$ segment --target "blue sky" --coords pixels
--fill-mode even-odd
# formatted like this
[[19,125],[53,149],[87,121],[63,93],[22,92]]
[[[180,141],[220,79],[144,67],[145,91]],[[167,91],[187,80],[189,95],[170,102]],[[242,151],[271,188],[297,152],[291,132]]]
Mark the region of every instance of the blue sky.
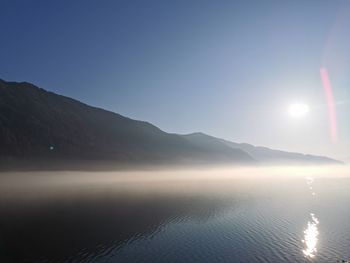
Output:
[[[0,20],[1,47],[0,52],[0,78],[7,80],[28,81],[48,90],[80,100],[89,104],[111,110],[132,118],[149,121],[167,132],[187,133],[198,131],[239,142],[247,142],[287,150],[328,155],[339,158],[350,158],[350,109],[349,105],[350,95],[350,2],[334,0],[277,0],[207,1],[203,0],[155,1],[33,1],[0,0],[1,15]],[[335,144],[330,141],[327,108],[319,71],[323,65],[328,68],[337,105],[339,141]],[[296,100],[309,104],[310,111],[305,118],[295,120],[288,115],[287,107]]]

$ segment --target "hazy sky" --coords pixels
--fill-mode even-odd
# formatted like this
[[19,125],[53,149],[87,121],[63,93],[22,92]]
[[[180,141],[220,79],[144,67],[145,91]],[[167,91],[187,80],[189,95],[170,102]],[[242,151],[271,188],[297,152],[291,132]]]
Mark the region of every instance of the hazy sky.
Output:
[[[43,88],[134,118],[148,121],[168,132],[188,133],[198,131],[239,142],[247,142],[287,150],[328,155],[339,158],[350,158],[350,1],[324,0],[277,0],[207,1],[203,0],[117,1],[68,1],[0,0],[0,79],[31,82]],[[331,143],[326,99],[320,76],[321,66],[327,67],[333,87],[334,96],[337,103],[338,143]],[[304,118],[294,119],[288,114],[288,106],[297,100],[309,104],[310,111]]]

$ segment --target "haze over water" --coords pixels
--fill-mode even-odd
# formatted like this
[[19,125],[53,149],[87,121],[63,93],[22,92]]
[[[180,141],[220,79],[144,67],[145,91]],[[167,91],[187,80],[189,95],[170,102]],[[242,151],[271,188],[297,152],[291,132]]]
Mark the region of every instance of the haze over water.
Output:
[[69,172],[16,173],[2,174],[0,178],[0,226],[1,262],[333,262],[350,259],[350,215],[348,203],[350,196],[350,175],[348,167],[324,167],[284,168],[278,167],[167,171],[120,172],[89,173]]

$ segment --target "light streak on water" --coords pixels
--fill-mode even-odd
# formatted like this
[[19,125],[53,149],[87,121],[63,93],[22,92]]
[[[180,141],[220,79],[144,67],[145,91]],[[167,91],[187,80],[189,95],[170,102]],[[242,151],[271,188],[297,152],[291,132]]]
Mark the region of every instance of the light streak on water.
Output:
[[310,215],[312,219],[308,222],[307,227],[304,231],[304,239],[301,241],[305,244],[305,248],[303,251],[303,255],[304,253],[305,257],[311,258],[315,257],[317,250],[318,237],[319,233],[318,228],[319,221],[312,212]]
[[[310,258],[314,258],[317,252],[318,235],[319,235],[318,227],[319,221],[316,217],[314,213],[310,213],[311,219],[312,220],[308,221],[307,226],[303,233],[304,233],[304,239],[301,241],[303,242],[305,246],[303,250],[303,253],[305,257]],[[312,196],[316,195],[314,191],[313,190],[313,184],[315,179],[312,177],[306,177],[306,183],[308,186]]]
[[317,194],[313,191],[313,187],[312,185],[314,181],[314,178],[312,177],[306,177],[306,182],[311,192],[311,195],[314,196]]

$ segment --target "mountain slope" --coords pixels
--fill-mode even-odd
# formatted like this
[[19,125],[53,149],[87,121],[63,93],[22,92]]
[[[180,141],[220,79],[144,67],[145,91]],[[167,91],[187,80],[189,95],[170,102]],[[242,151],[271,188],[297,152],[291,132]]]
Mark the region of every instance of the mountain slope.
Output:
[[233,149],[240,149],[242,150],[251,156],[261,164],[337,164],[342,163],[330,158],[321,156],[309,155],[298,153],[275,150],[264,147],[260,147],[245,143],[236,143],[222,139],[221,139],[201,133],[192,133],[194,134],[182,135],[190,141],[194,143],[199,143],[209,145],[222,145],[227,146]]
[[[68,164],[73,164],[74,168],[79,168],[79,163],[83,161],[81,168],[94,166],[96,162],[108,162],[113,164],[115,169],[121,165],[154,165],[239,164],[303,164],[340,163],[332,159],[325,157],[286,152],[242,143],[236,143],[214,137],[201,133],[195,133],[187,135],[169,134],[149,123],[130,119],[118,114],[101,109],[89,106],[76,100],[49,92],[28,83],[7,82],[0,79],[0,170],[4,167],[17,167],[22,162],[29,163],[32,169],[45,169],[52,166],[62,170]],[[101,169],[107,163],[102,163]]]
[[149,123],[130,119],[115,113],[89,106],[78,101],[46,91],[28,83],[7,82],[0,80],[0,159],[5,160],[21,159],[26,160],[106,160],[118,163],[138,164],[181,163],[243,163],[248,164],[255,163],[254,159],[240,149],[212,149],[191,142],[180,135],[166,133]]
[[250,157],[251,156],[244,151],[238,148],[233,148],[226,144],[218,140],[214,137],[209,136],[202,133],[192,133],[194,134],[185,135],[181,136],[184,138],[194,145],[203,149],[217,153],[218,155],[227,156],[232,156],[236,159],[239,160],[243,160]]

